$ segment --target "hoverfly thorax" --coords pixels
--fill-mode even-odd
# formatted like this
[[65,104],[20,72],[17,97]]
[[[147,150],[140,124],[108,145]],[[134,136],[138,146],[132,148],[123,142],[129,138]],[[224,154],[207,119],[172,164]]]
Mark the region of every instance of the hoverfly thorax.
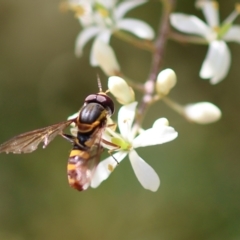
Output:
[[[79,114],[77,121],[77,124],[80,129],[80,131],[84,131],[84,129],[85,128],[87,128],[88,125],[90,129],[91,127],[92,128],[96,125],[105,125],[106,119],[107,116],[111,116],[113,114],[114,110],[114,104],[111,98],[106,95],[105,93],[101,92],[100,93],[94,94],[89,95],[85,100],[84,105],[80,111]],[[86,129],[85,130],[89,132],[89,129]]]

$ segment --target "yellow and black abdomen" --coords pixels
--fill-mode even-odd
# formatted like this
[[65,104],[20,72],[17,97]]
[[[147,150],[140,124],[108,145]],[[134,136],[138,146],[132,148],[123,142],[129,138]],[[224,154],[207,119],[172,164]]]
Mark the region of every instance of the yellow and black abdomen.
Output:
[[74,188],[80,191],[87,189],[90,184],[91,178],[91,171],[88,166],[89,157],[90,157],[87,151],[81,150],[80,148],[78,149],[74,149],[70,152],[70,156],[69,156],[67,168],[68,178],[69,185]]

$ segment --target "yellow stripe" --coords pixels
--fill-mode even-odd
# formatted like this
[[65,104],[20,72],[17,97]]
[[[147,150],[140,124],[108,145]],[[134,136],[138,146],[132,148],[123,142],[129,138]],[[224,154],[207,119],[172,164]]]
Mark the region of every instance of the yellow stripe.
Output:
[[76,168],[75,164],[69,164],[68,162],[67,166],[67,170],[70,171],[77,169]]
[[73,150],[70,152],[70,156],[68,157],[73,157],[78,156],[83,159],[87,159],[86,160],[90,158],[90,156],[88,152],[87,151],[77,150],[73,149],[75,150]]
[[81,156],[82,152],[81,150],[73,150],[70,152],[70,156],[69,157],[77,156]]

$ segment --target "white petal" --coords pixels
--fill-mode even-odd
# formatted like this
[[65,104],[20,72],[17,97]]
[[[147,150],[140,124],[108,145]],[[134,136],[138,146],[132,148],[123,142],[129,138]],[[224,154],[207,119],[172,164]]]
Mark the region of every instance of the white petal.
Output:
[[109,29],[105,29],[101,31],[101,33],[97,36],[97,40],[98,39],[106,43],[107,44],[109,44],[111,35],[111,31]]
[[214,41],[210,43],[208,51],[205,59],[202,65],[200,72],[200,77],[204,79],[206,79],[210,78],[210,82],[211,84],[215,84],[219,82],[224,79],[228,72],[230,66],[231,60],[231,55],[229,49],[227,45],[224,41]]
[[148,164],[139,156],[135,150],[133,150],[129,153],[129,157],[132,167],[137,178],[144,188],[156,192],[160,185],[160,180],[157,174],[153,168]]
[[[111,33],[109,29],[105,29],[101,31],[96,38],[96,40],[99,40],[107,44],[109,44],[110,39],[111,35]],[[95,57],[95,55],[93,47],[91,48],[90,57],[90,62],[91,66],[98,66],[99,64],[98,60]]]
[[134,0],[130,1],[127,1],[120,3],[114,11],[114,16],[116,21],[122,18],[127,12],[136,7],[142,4],[148,2],[145,0]]
[[108,9],[112,9],[116,4],[117,0],[95,0],[95,2],[100,4],[106,8]]
[[121,151],[122,152],[118,152],[112,156],[109,157],[99,163],[93,175],[91,182],[91,187],[95,188],[99,186],[100,185],[102,181],[106,180],[118,164],[117,164],[116,160],[117,160],[119,164],[126,156],[127,154],[127,152]]
[[[77,16],[80,23],[84,28],[89,27],[87,26],[93,25],[94,22],[93,15],[92,3],[89,2],[91,1],[77,1],[75,2],[76,6],[75,6],[76,8],[81,7],[79,8],[83,10],[81,12],[79,15],[76,11],[75,16]],[[70,2],[72,2],[71,0]],[[73,8],[74,9],[74,5]]]
[[127,19],[125,18],[116,23],[116,27],[119,29],[121,29],[130,32],[140,38],[152,40],[153,39],[155,35],[153,30],[151,26],[144,22],[139,20],[133,19]]
[[79,113],[79,111],[75,113],[67,118],[67,120],[74,119],[78,117]]
[[218,121],[221,117],[221,111],[218,107],[211,103],[207,102],[198,102],[200,103],[190,104],[186,105],[184,109],[186,118],[189,119],[189,120],[199,124],[207,124],[212,123]]
[[131,135],[131,129],[133,121],[135,117],[135,112],[137,104],[137,102],[134,102],[127,105],[122,106],[119,111],[118,114],[118,125],[120,132],[122,136],[125,140],[128,139],[129,135],[130,133]]
[[211,28],[215,28],[219,26],[219,14],[218,3],[214,1],[202,0],[203,4],[202,5],[202,10],[208,24]]
[[133,141],[133,148],[150,146],[165,143],[174,140],[178,135],[178,133],[172,127],[164,126],[160,127],[158,124],[158,127],[151,128],[144,131],[137,136]]
[[98,39],[96,39],[93,44],[92,49],[92,51],[93,57],[97,63],[101,68],[107,76],[110,76],[118,74],[120,70],[120,67],[118,62],[114,51],[111,46],[102,41]]
[[116,149],[116,148],[115,146],[111,146],[107,143],[109,142],[111,143],[112,136],[109,135],[108,131],[111,131],[111,129],[107,128],[106,127],[105,132],[104,130],[101,137],[103,141],[101,141],[101,144],[104,148],[114,150],[112,149]]
[[[70,129],[71,134],[76,137],[78,132],[78,127],[76,126],[76,122],[75,124],[74,122],[70,124],[71,128]],[[79,113],[80,112],[76,112],[76,113],[68,117],[67,120],[74,119],[78,117]]]
[[240,43],[240,26],[238,25],[233,25],[229,30],[224,36],[223,39],[226,41],[232,41]]
[[71,127],[70,130],[71,135],[75,136],[76,138],[77,136],[79,131],[78,127]]
[[184,33],[193,34],[199,35],[204,37],[207,38],[207,36],[211,34],[212,30],[207,26],[205,22],[195,16],[178,13],[174,13],[170,15],[170,21],[173,27],[174,27],[178,30],[184,32]]
[[100,32],[100,29],[98,27],[94,26],[87,28],[81,31],[77,37],[75,44],[75,52],[76,56],[80,57],[82,55],[82,51],[86,43],[92,38]]

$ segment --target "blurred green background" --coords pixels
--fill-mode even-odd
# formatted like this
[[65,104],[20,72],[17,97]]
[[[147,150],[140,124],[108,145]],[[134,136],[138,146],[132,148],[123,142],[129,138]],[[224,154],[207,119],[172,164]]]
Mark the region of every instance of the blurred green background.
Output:
[[[169,40],[165,57],[164,67],[174,68],[178,77],[178,83],[170,95],[175,100],[184,104],[192,102],[209,101],[219,106],[223,113],[222,119],[217,123],[205,126],[190,124],[162,103],[155,104],[149,111],[143,127],[149,127],[157,117],[167,117],[171,124],[179,133],[179,137],[172,142],[158,146],[138,150],[139,154],[154,168],[161,178],[161,187],[157,192],[153,193],[143,189],[134,175],[128,160],[123,161],[111,177],[98,188],[79,193],[68,186],[66,171],[66,165],[71,145],[59,137],[44,150],[40,149],[30,154],[23,155],[1,154],[0,159],[0,240],[41,240],[64,239],[145,240],[240,240],[240,143],[240,126],[239,102],[240,83],[239,78],[240,46],[236,44],[229,44],[232,54],[232,66],[226,79],[218,85],[213,86],[199,78],[198,74],[207,50],[207,46],[183,45]],[[59,12],[59,0],[24,1],[0,0],[0,143],[20,133],[50,125],[64,120],[79,109],[88,94],[97,92],[96,77],[99,73],[103,83],[103,88],[107,89],[107,78],[100,70],[89,66],[89,52],[91,43],[85,48],[83,58],[77,59],[74,55],[74,42],[81,27],[71,12],[64,14]],[[132,78],[143,83],[148,76],[151,57],[149,53],[135,48],[113,37],[111,43],[115,50],[124,73]],[[161,5],[157,0],[129,12],[127,16],[140,18],[152,24],[156,31],[161,11]],[[194,1],[179,0],[175,11],[195,14],[202,17],[202,13],[194,8]],[[220,1],[221,19],[225,18],[233,9],[235,1]]]

